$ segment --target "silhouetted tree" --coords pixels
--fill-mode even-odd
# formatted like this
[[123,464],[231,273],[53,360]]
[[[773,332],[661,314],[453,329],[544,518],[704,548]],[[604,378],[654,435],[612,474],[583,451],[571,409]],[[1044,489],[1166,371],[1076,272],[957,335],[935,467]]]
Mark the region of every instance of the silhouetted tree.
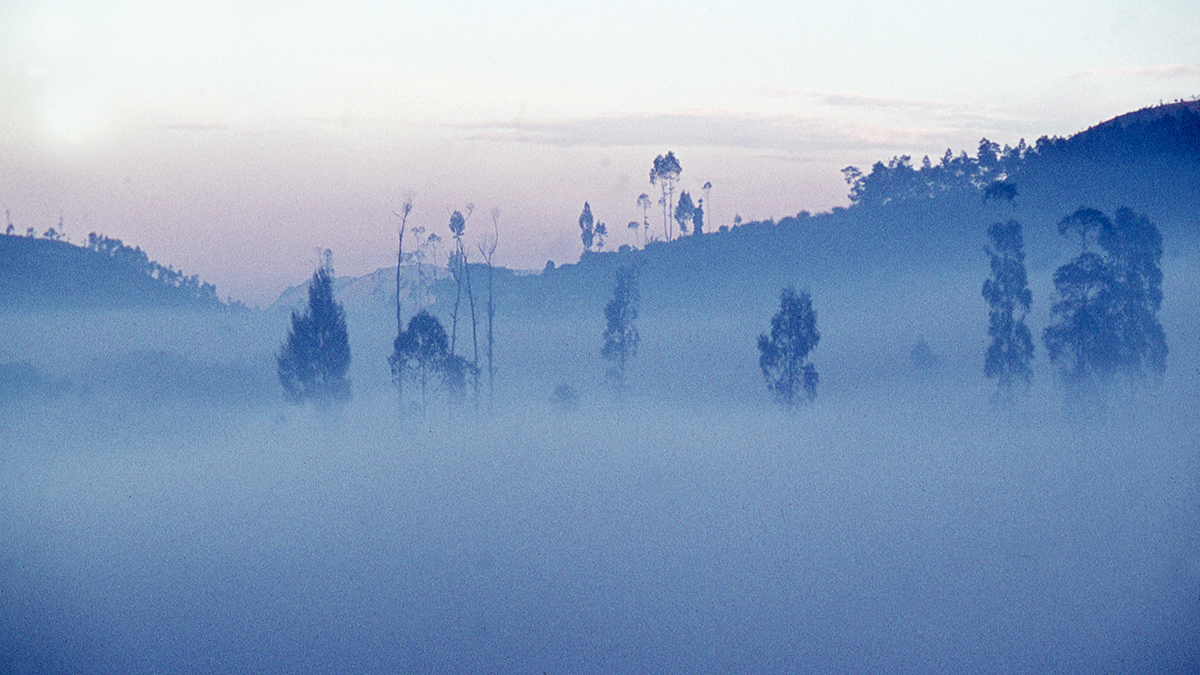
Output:
[[443,380],[445,366],[449,353],[449,341],[444,328],[439,321],[424,309],[409,320],[408,328],[400,333],[394,342],[394,352],[387,358],[391,367],[393,380],[398,383],[407,379],[420,383],[421,390],[422,408],[427,405],[429,384],[435,377]]
[[660,155],[655,158],[650,175],[650,184],[660,184],[662,191],[662,197],[660,202],[663,206],[663,215],[664,237],[668,242],[671,238],[669,224],[674,205],[674,190],[682,170],[679,162],[673,153],[669,151],[666,156]]
[[492,240],[486,248],[483,244],[478,245],[481,255],[486,261],[488,272],[488,278],[487,282],[488,298],[486,308],[487,324],[487,345],[489,409],[494,405],[494,336],[493,327],[495,311],[493,277],[494,279],[493,257],[498,244],[498,223],[500,216],[500,209],[494,207],[491,212],[494,231]]
[[292,312],[291,327],[285,343],[277,357],[277,373],[288,400],[297,403],[308,401],[322,402],[347,400],[350,395],[350,383],[346,376],[350,362],[350,352],[345,317],[341,305],[334,300],[332,287],[333,271],[330,262],[330,255],[327,250],[325,263],[315,272],[309,286],[308,308],[304,313]]
[[[1139,379],[1148,367],[1151,374],[1160,375],[1164,372],[1167,349],[1165,334],[1156,316],[1162,301],[1160,260],[1162,253],[1161,236],[1152,222],[1123,207],[1111,219],[1098,210],[1082,207],[1058,223],[1060,234],[1079,233],[1082,253],[1074,260],[1058,268],[1053,277],[1057,298],[1052,308],[1053,324],[1045,330],[1043,338],[1052,362],[1061,363],[1068,380],[1081,381],[1096,376],[1106,379],[1118,372]],[[1093,235],[1103,255],[1087,250]]]
[[674,213],[674,218],[678,225],[679,229],[682,234],[687,234],[689,230],[688,225],[692,221],[695,209],[693,202],[690,195],[687,191],[681,191]]
[[1025,318],[1031,308],[1032,294],[1028,287],[1024,258],[1022,229],[1019,222],[1011,220],[1004,223],[995,223],[988,227],[989,246],[985,248],[990,260],[991,277],[983,283],[982,295],[989,305],[989,322],[988,333],[992,340],[986,352],[984,371],[988,378],[996,380],[1000,397],[1010,402],[1018,385],[1028,388],[1032,375],[1033,342]]
[[596,247],[598,251],[603,249],[606,235],[608,235],[607,226],[604,222],[597,222],[594,229],[596,243]]
[[692,215],[692,227],[693,235],[699,235],[703,234],[704,228],[704,200],[700,199],[693,210]]
[[606,326],[603,334],[602,357],[611,364],[606,373],[614,383],[619,396],[625,392],[629,363],[635,358],[640,338],[636,325],[640,301],[640,295],[636,270],[629,266],[618,268],[616,275],[616,284],[612,298],[604,308]]
[[1120,309],[1121,359],[1122,368],[1129,375],[1140,375],[1147,369],[1151,375],[1160,376],[1165,372],[1168,350],[1164,331],[1157,317],[1163,299],[1161,261],[1163,252],[1161,236],[1156,226],[1144,215],[1135,214],[1132,210],[1122,207],[1115,212],[1111,228],[1102,228],[1099,237],[1099,244],[1107,255],[1120,291],[1118,305]]
[[400,220],[398,228],[398,243],[396,285],[396,308],[397,336],[403,331],[401,297],[401,268],[404,260],[403,247],[404,236],[406,231],[406,221],[413,207],[413,203],[411,194],[405,197],[399,213],[393,212]]
[[648,232],[649,228],[648,217],[648,210],[651,205],[651,201],[647,193],[643,193],[639,195],[637,203],[643,210],[643,227],[642,246],[644,247],[648,239]]
[[449,228],[455,241],[455,250],[451,255],[447,264],[456,282],[456,296],[452,316],[452,329],[450,339],[450,353],[456,353],[456,345],[457,327],[463,287],[467,280],[468,269],[467,258],[463,243],[463,238],[467,221],[473,211],[474,205],[468,203],[465,217],[459,210],[454,210],[450,217]]
[[812,307],[811,298],[807,292],[798,293],[792,288],[784,288],[780,295],[780,310],[771,320],[771,333],[758,336],[758,347],[760,354],[759,364],[764,376],[768,390],[783,404],[790,407],[799,404],[802,400],[811,401],[815,398],[819,378],[816,369],[808,359],[808,355],[818,344],[820,336],[816,326],[816,314]]
[[593,244],[595,234],[594,229],[594,219],[589,203],[585,202],[583,209],[578,220],[578,224],[581,231],[581,238],[585,252],[590,251]]
[[[413,206],[411,194],[408,194],[403,202],[399,213],[393,212],[400,220],[398,231],[398,243],[395,298],[395,307],[397,331],[397,340],[403,332],[402,306],[401,299],[401,271],[404,259],[403,246],[407,218],[411,212]],[[399,400],[403,403],[403,378],[394,378],[398,390]]]

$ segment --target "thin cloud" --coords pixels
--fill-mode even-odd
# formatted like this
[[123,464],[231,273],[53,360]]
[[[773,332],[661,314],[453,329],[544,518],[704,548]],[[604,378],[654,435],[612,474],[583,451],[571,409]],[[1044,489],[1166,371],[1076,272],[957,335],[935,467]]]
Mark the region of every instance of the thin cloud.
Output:
[[1192,63],[1188,64],[1169,64],[1149,66],[1118,67],[1087,70],[1072,75],[1072,79],[1150,79],[1159,80],[1192,77],[1200,77],[1200,63]]
[[162,130],[171,131],[191,131],[196,132],[219,131],[227,131],[231,129],[230,125],[224,124],[188,123],[173,123],[159,126]]
[[767,88],[758,90],[761,95],[774,98],[805,98],[815,103],[837,109],[898,114],[918,121],[918,126],[956,129],[1014,129],[1020,126],[1021,120],[976,104],[963,102],[899,98],[813,90]]
[[686,114],[633,115],[556,121],[519,121],[457,126],[470,140],[521,143],[566,147],[657,146],[661,145],[735,148],[749,150],[769,150],[800,154],[817,152],[878,149],[910,144],[925,145],[946,135],[946,129],[920,129],[871,125],[819,116],[715,113],[690,113]]
[[966,103],[876,96],[851,93],[798,89],[760,88],[757,93],[770,98],[806,98],[822,104],[838,107],[923,111],[964,111],[974,109],[972,105]]

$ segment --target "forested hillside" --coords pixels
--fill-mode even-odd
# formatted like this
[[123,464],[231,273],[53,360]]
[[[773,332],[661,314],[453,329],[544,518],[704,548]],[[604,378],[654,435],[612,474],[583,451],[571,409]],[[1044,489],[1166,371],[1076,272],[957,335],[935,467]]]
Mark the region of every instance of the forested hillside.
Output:
[[578,264],[561,266],[537,278],[523,279],[536,303],[546,295],[598,298],[597,280],[629,261],[641,267],[650,287],[663,290],[646,300],[676,306],[735,296],[768,280],[862,277],[880,273],[950,270],[984,265],[985,230],[992,222],[1015,219],[1024,223],[1032,270],[1050,270],[1069,254],[1074,243],[1057,235],[1056,223],[1082,205],[1110,212],[1122,207],[1147,216],[1161,229],[1167,258],[1194,252],[1200,243],[1200,102],[1185,102],[1146,109],[1115,118],[1067,138],[1042,137],[1034,143],[1002,146],[983,138],[974,155],[948,150],[938,159],[901,156],[879,161],[868,169],[845,168],[851,206],[815,215],[806,211],[775,221],[758,221],[669,242],[653,242],[640,251],[585,252]]
[[7,235],[0,236],[0,310],[63,309],[185,308],[222,307],[215,286],[153,261],[138,247],[129,247],[119,240],[92,233],[86,246],[78,246],[53,238]]

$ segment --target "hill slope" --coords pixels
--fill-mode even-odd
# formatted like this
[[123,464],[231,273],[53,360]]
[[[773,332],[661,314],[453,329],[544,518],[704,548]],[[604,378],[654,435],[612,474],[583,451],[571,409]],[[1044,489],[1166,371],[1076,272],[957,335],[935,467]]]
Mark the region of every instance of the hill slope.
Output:
[[196,276],[186,277],[171,268],[165,268],[149,260],[142,251],[103,237],[93,237],[91,249],[60,241],[0,234],[0,310],[63,309],[110,309],[148,307],[194,308],[222,306],[212,285],[200,283]]

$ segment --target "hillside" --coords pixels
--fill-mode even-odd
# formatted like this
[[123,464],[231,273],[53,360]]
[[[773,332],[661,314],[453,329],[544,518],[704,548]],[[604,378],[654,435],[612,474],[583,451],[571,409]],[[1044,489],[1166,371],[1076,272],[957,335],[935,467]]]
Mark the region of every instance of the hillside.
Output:
[[[749,295],[776,292],[781,284],[840,283],[887,275],[926,273],[985,274],[984,234],[989,223],[1016,218],[1024,225],[1030,269],[1048,272],[1070,257],[1074,243],[1057,234],[1057,221],[1083,204],[1109,212],[1124,206],[1149,216],[1162,231],[1167,258],[1194,252],[1200,238],[1200,124],[1199,103],[1176,103],[1123,115],[1066,138],[1042,137],[1034,145],[999,146],[983,138],[975,155],[947,151],[939,161],[898,157],[876,163],[868,172],[847,167],[851,206],[817,214],[803,212],[775,221],[749,222],[728,230],[652,243],[643,249],[585,253],[577,263],[561,265],[533,276],[517,276],[505,270],[497,284],[506,312],[531,315],[593,309],[609,291],[615,267],[632,263],[642,271],[644,303],[650,307],[730,308]],[[353,314],[382,313],[393,307],[395,267],[354,280],[342,280],[340,297]],[[454,294],[445,272],[426,298],[437,314],[449,312],[437,302]],[[986,187],[997,181],[1016,186],[1016,196],[1011,202],[982,199]],[[303,299],[303,285],[287,291],[277,304],[293,306]],[[404,284],[411,289],[413,273],[408,269]],[[411,290],[405,300],[407,308],[414,305]]]
[[0,234],[0,310],[175,308],[209,308],[222,306],[212,285],[200,282],[196,276],[188,277],[170,267],[164,267],[150,260],[140,249],[126,246],[119,241],[92,235],[87,248],[62,241]]

